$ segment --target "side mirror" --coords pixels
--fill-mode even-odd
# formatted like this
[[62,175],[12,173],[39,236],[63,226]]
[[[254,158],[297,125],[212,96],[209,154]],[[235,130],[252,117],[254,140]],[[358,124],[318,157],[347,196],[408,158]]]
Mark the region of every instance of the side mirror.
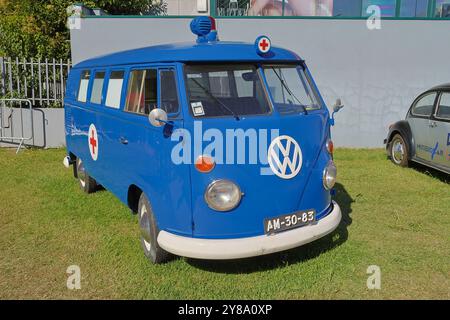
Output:
[[167,113],[163,110],[159,108],[155,108],[149,113],[148,117],[150,124],[154,126],[155,127],[160,127],[166,124],[168,119]]
[[333,127],[335,123],[334,115],[338,112],[338,111],[344,107],[340,98],[338,98],[335,103],[333,107],[333,112],[330,119],[330,123]]
[[345,106],[342,103],[340,98],[338,98],[335,103],[333,107],[333,112],[336,113]]

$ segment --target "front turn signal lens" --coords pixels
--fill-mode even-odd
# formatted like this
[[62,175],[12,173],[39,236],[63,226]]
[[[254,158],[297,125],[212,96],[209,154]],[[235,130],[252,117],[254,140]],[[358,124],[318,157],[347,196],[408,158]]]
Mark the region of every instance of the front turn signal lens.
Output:
[[334,151],[334,146],[333,141],[329,139],[330,140],[327,140],[326,144],[326,148],[328,152],[328,153],[332,155]]
[[201,155],[196,159],[195,163],[195,167],[199,172],[203,173],[207,173],[211,172],[214,168],[215,166],[215,162],[213,158],[209,156],[205,155]]

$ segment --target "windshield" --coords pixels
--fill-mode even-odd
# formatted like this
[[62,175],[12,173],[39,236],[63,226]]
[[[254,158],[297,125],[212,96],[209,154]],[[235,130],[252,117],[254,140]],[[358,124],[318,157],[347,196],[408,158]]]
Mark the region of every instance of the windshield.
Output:
[[277,65],[273,66],[264,66],[264,72],[271,95],[276,107],[281,114],[287,114],[306,113],[310,110],[320,109],[320,105],[316,94],[313,89],[309,78],[301,66]]
[[266,96],[256,65],[187,65],[185,69],[187,88],[189,103],[192,113],[196,117],[206,117],[233,116],[238,119],[243,115],[258,115],[270,113],[271,109]]

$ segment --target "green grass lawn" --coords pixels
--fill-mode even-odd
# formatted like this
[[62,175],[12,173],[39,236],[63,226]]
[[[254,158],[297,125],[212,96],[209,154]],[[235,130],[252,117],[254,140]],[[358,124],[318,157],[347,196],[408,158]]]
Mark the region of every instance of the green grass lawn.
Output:
[[[405,298],[450,299],[450,186],[446,177],[422,168],[408,169],[397,167],[387,160],[383,150],[357,150],[337,149],[336,156],[339,178],[336,200],[341,206],[344,218],[339,228],[332,234],[313,243],[287,252],[249,259],[224,262],[202,261],[180,258],[164,265],[150,265],[141,251],[137,218],[107,190],[87,195],[80,190],[70,171],[61,166],[65,150],[27,150],[15,155],[14,150],[0,149],[0,298],[95,298],[202,299],[268,299]],[[68,290],[66,268],[74,264],[81,266],[81,290]],[[378,265],[381,269],[381,290],[369,290],[366,285],[369,265]]]

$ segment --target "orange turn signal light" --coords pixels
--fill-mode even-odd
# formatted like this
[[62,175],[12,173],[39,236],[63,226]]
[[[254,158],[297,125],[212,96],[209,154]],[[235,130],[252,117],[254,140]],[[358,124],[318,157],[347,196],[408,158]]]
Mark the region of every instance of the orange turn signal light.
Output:
[[333,154],[334,150],[334,145],[332,141],[333,140],[328,140],[326,144],[327,151],[331,154]]
[[195,162],[195,166],[198,171],[202,173],[207,173],[211,172],[214,168],[215,166],[215,162],[213,158],[209,156],[205,155],[200,155]]

